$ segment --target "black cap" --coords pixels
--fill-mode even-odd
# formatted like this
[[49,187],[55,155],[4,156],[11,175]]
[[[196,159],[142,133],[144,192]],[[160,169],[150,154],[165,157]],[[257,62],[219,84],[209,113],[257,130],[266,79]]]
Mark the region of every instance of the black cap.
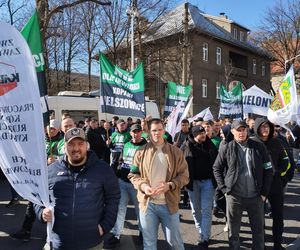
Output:
[[202,117],[198,117],[193,121],[195,122],[204,121]]
[[247,128],[248,127],[245,121],[241,120],[234,120],[231,125],[231,129],[240,129],[238,128],[243,127]]
[[142,129],[141,125],[137,124],[133,124],[130,128],[130,130],[131,132],[137,130],[138,131],[142,131]]
[[204,126],[203,128],[201,125],[196,125],[198,126],[194,126],[192,129],[192,133],[193,137],[195,137],[199,134],[203,132],[205,132]]

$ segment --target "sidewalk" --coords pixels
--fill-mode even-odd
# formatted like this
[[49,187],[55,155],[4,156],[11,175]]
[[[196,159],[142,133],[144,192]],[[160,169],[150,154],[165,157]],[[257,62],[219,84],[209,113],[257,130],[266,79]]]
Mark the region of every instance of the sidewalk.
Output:
[[[22,224],[27,202],[22,201],[22,204],[11,208],[4,207],[10,201],[10,189],[6,180],[0,179],[0,249],[11,250],[40,250],[44,246],[46,234],[46,230],[45,225],[35,221],[32,233],[31,242],[25,243],[14,240],[8,234],[18,231]],[[300,250],[300,226],[300,174],[296,173],[293,181],[289,185],[288,191],[285,196],[284,225],[284,233],[283,238],[285,247],[290,250]],[[134,215],[134,210],[132,204],[128,208],[128,214],[123,235],[121,239],[121,246],[115,250],[142,250],[142,246],[135,244],[138,235],[137,224]],[[198,249],[197,244],[198,235],[192,218],[190,209],[181,208],[179,212],[181,216],[181,227],[182,235],[185,245],[186,250]],[[224,225],[224,219],[220,219],[213,217],[213,224],[209,249],[228,249],[228,244],[227,233],[223,231]],[[248,217],[244,213],[241,230],[241,249],[251,249],[251,234]],[[272,233],[271,226],[272,220],[266,215],[266,250],[272,250]],[[166,245],[161,229],[158,236],[158,250],[168,249]]]

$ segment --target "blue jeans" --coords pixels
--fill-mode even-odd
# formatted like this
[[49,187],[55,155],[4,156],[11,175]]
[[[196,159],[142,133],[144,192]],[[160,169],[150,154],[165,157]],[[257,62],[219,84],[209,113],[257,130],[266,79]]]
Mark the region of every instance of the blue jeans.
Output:
[[180,250],[184,250],[184,246],[180,232],[180,228],[179,213],[170,214],[169,210],[167,205],[160,205],[149,202],[146,212],[144,213],[140,210],[140,218],[142,229],[143,236],[144,250],[156,250],[157,248],[158,231],[159,223],[161,223],[163,232],[164,232],[165,238],[172,249]]
[[188,190],[188,191],[192,213],[196,228],[199,229],[200,241],[208,241],[210,237],[211,233],[212,217],[212,212],[214,193],[214,188],[211,179],[205,180],[193,180],[193,191]]
[[137,191],[134,187],[132,183],[123,181],[122,179],[119,179],[119,183],[121,194],[118,209],[117,219],[113,229],[112,228],[112,233],[117,237],[119,238],[123,230],[126,215],[127,207],[130,198],[133,203],[135,207],[135,210],[137,218],[139,229],[141,231],[140,221],[139,218],[139,206],[137,198]]

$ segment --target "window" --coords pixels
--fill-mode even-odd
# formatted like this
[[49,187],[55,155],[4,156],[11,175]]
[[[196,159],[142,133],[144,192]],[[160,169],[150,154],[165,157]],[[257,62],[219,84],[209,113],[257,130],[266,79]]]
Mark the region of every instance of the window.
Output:
[[242,31],[240,31],[240,41],[243,42],[244,40],[244,32]]
[[217,65],[221,65],[221,61],[222,57],[221,53],[222,51],[220,47],[217,47],[216,50],[216,63]]
[[202,96],[203,98],[207,98],[207,79],[202,79]]
[[256,75],[257,71],[257,66],[256,59],[253,59],[253,74]]
[[208,61],[208,43],[203,43],[203,61]]
[[266,75],[266,66],[265,62],[262,62],[262,77],[265,77]]
[[234,39],[237,39],[237,29],[235,28],[234,27],[233,32]]
[[221,83],[220,82],[216,82],[216,99],[220,99],[220,89]]

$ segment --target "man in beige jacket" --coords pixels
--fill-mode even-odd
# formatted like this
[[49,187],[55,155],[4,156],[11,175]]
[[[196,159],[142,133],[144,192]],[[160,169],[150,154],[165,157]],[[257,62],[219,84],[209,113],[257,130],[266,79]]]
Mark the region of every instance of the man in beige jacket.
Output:
[[150,137],[151,141],[140,149],[136,151],[130,173],[128,177],[138,191],[137,196],[139,202],[140,216],[143,238],[144,250],[157,250],[157,239],[159,223],[161,223],[167,241],[172,249],[184,250],[184,246],[180,232],[180,224],[178,211],[179,209],[178,204],[180,200],[180,189],[188,183],[189,178],[187,163],[180,149],[166,142],[163,138],[165,131],[163,122],[159,119],[153,119],[149,121]]

